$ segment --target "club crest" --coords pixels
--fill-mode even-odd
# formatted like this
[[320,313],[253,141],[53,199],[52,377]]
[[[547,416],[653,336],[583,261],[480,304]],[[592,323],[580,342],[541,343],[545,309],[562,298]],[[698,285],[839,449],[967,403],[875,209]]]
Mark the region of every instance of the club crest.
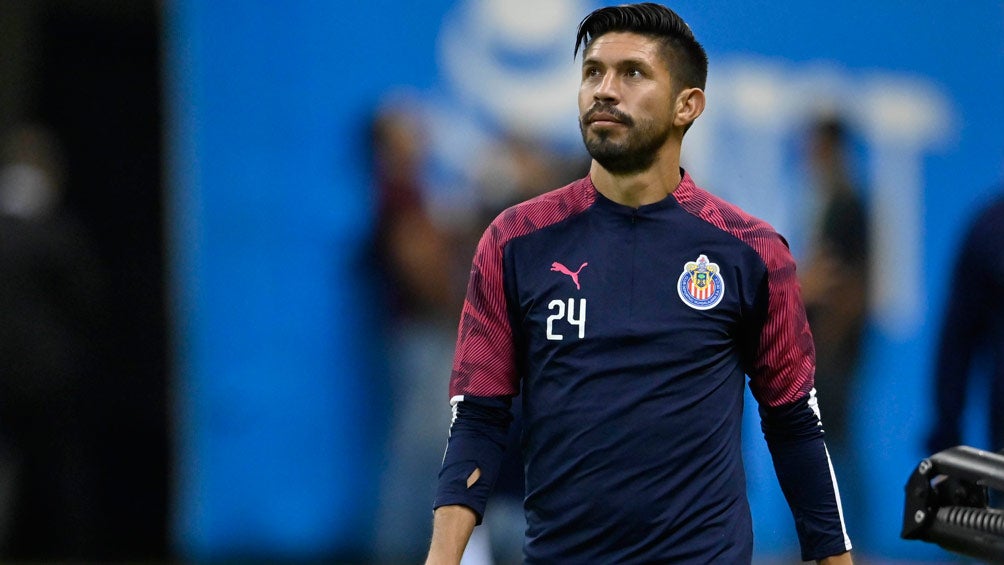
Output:
[[709,262],[706,255],[701,254],[697,259],[686,263],[683,271],[678,280],[677,288],[679,296],[684,303],[692,308],[699,310],[708,310],[718,305],[724,296],[725,288],[718,264]]

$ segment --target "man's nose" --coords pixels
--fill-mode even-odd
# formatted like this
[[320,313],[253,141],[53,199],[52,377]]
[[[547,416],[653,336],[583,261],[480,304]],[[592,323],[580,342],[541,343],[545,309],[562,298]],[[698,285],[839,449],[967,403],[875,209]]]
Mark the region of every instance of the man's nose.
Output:
[[594,100],[608,102],[617,101],[619,98],[619,92],[615,73],[606,73],[594,92]]

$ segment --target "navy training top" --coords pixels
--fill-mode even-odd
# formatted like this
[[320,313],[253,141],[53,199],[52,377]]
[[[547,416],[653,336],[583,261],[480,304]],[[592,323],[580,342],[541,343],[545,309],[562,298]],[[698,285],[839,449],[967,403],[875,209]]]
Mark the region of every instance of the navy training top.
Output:
[[[783,239],[768,225],[696,186],[687,173],[670,197],[634,210],[599,195],[588,177],[504,211],[486,231],[476,252],[461,320],[450,393],[455,415],[435,505],[464,504],[481,516],[496,475],[512,397],[522,389],[527,531],[526,563],[750,562],[752,555],[752,531],[741,452],[744,375],[761,408],[763,426],[782,488],[791,505],[805,560],[850,550],[812,388],[815,356],[790,253]],[[468,487],[467,480],[477,467],[483,478]]]

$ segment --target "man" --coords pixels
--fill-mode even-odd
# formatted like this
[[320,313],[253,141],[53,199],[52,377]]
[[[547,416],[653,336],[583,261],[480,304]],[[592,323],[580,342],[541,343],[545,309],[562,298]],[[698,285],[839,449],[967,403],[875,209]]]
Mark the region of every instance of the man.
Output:
[[962,432],[967,396],[979,380],[972,377],[982,371],[988,374],[980,394],[988,396],[987,417],[987,440],[991,450],[1004,450],[1004,192],[982,206],[967,227],[964,238],[955,254],[950,273],[948,295],[945,305],[935,366],[933,393],[934,417],[927,441],[927,449],[933,453],[964,443]]
[[855,385],[867,316],[867,304],[869,281],[869,245],[867,211],[847,156],[849,135],[842,119],[832,115],[819,116],[810,129],[807,149],[812,188],[820,204],[807,261],[802,264],[800,281],[803,300],[815,340],[816,366],[814,381],[818,394],[826,403],[826,431],[828,448],[838,455],[848,456],[852,390]]
[[697,187],[679,163],[683,134],[703,111],[707,58],[686,24],[671,10],[651,3],[598,9],[580,23],[575,49],[584,48],[579,102],[581,134],[593,161],[588,177],[504,211],[485,232],[474,258],[450,387],[455,417],[440,477],[428,564],[458,563],[468,536],[480,520],[495,477],[507,427],[510,399],[522,390],[527,524],[524,552],[526,563],[749,563],[752,558],[752,526],[745,489],[740,433],[745,374],[761,407],[763,427],[783,490],[793,511],[804,558],[827,563],[850,563],[849,548],[813,391],[813,349],[790,254],[782,238],[765,224]]

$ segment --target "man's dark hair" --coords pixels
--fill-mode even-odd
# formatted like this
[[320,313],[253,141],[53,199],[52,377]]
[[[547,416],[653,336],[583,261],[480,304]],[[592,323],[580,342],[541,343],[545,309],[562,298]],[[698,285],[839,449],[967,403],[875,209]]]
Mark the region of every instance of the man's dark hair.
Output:
[[609,32],[631,32],[653,37],[661,41],[663,45],[662,51],[678,88],[705,88],[708,64],[706,52],[694,36],[692,30],[678,14],[662,5],[647,2],[643,3],[600,8],[592,12],[580,22],[576,38],[574,56],[582,48],[584,54],[593,40]]

